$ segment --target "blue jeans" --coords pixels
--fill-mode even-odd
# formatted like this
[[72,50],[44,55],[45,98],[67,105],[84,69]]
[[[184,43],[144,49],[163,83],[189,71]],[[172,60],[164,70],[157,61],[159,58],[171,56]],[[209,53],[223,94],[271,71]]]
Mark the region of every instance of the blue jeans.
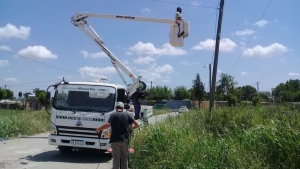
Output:
[[135,117],[135,119],[140,119],[140,114],[141,106],[139,101],[134,101],[132,98],[131,101],[134,107]]

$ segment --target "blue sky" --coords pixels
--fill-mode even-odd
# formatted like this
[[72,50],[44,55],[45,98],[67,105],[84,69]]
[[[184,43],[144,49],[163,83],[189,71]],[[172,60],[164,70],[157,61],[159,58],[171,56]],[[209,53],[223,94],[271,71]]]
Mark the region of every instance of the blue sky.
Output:
[[[124,84],[112,66],[109,58],[78,28],[71,23],[71,17],[78,12],[85,12],[173,19],[178,6],[183,8],[183,18],[190,22],[190,35],[185,39],[183,47],[175,48],[169,45],[169,35],[170,29],[168,24],[129,21],[98,18],[88,18],[87,20],[103,40],[107,48],[121,60],[134,74],[143,76],[142,80],[149,84],[152,80],[153,85],[166,85],[172,88],[183,85],[190,88],[197,72],[203,81],[208,86],[208,68],[203,66],[212,63],[216,25],[216,9],[220,0],[204,0],[198,1],[190,0],[174,0],[169,2],[183,3],[188,5],[181,5],[150,0],[139,1],[135,0],[121,1],[95,0],[79,1],[70,0],[58,1],[39,1],[1,0],[0,8],[0,88],[6,84],[7,88],[14,91],[15,95],[20,91],[32,92],[33,88],[45,89],[50,85],[58,81],[63,77],[69,81],[81,81],[92,80],[102,76],[110,78],[108,82]],[[287,80],[300,78],[300,13],[297,9],[300,4],[300,0],[291,0],[287,1],[273,0],[261,20],[263,14],[270,1],[266,0],[225,0],[218,68],[218,78],[220,72],[227,73],[235,77],[238,82],[238,86],[251,85],[260,81],[260,91],[269,91],[278,84]],[[132,81],[123,73],[128,83]],[[199,5],[213,8],[206,8],[198,7]],[[36,61],[29,60],[22,57],[30,58]],[[251,35],[252,37],[245,47]]]

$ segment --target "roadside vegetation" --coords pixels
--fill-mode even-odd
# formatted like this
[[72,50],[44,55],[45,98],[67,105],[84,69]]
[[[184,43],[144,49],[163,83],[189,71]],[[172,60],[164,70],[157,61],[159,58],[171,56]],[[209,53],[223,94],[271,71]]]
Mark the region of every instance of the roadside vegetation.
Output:
[[214,168],[257,168],[261,169],[278,168],[300,168],[300,134],[300,105],[286,106],[255,107],[251,106],[225,107],[215,110],[212,115],[207,111],[199,111],[192,110],[188,113],[167,119],[162,123],[147,126],[131,139],[131,145],[136,150],[130,157],[130,162],[131,168],[158,169],[177,169]]
[[21,110],[12,110],[0,109],[0,138],[11,138],[16,137],[20,135],[24,136],[25,135],[31,135],[44,132],[49,131],[50,127],[50,116],[44,111]]
[[172,110],[166,107],[162,108],[164,109],[153,109],[153,116],[154,116],[165,114],[173,112],[172,111]]

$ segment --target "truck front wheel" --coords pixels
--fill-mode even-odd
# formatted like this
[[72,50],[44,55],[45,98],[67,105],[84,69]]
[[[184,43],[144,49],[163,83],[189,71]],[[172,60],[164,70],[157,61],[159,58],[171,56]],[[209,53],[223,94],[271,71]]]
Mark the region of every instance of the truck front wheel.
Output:
[[58,146],[59,151],[63,153],[68,153],[72,152],[73,148],[74,147],[64,146]]

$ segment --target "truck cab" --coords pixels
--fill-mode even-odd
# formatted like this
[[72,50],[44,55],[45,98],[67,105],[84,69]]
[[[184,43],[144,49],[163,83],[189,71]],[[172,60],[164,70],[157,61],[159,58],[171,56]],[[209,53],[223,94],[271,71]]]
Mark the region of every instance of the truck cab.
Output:
[[[95,133],[96,128],[100,127],[107,122],[110,116],[115,111],[115,106],[118,101],[126,103],[126,92],[125,86],[100,82],[68,82],[55,85],[55,94],[52,102],[51,115],[51,127],[50,134],[48,137],[48,144],[57,146],[61,152],[67,152],[72,151],[73,147],[91,148],[95,149],[106,150],[111,147],[109,142],[110,136],[110,128],[98,134]],[[152,112],[152,106],[145,106],[147,108],[143,110]],[[134,113],[124,109],[124,111],[128,113],[134,118]],[[142,124],[142,120],[138,120],[138,123]]]

